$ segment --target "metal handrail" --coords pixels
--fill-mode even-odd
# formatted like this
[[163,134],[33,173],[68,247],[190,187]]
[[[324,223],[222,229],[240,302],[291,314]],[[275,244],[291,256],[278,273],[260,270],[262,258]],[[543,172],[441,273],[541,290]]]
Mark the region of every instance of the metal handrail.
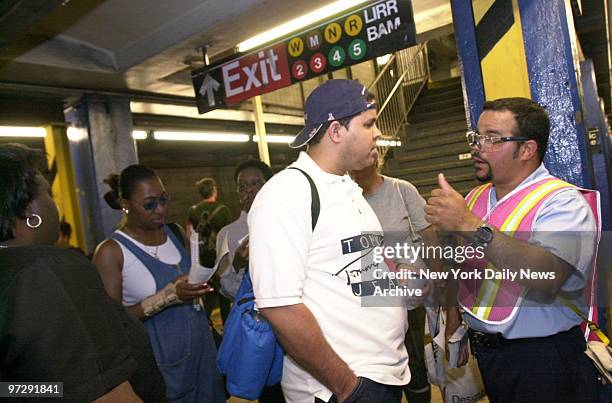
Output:
[[392,55],[385,65],[378,74],[376,78],[374,80],[367,88],[368,92],[369,91],[374,87],[375,87],[385,74],[389,68],[393,65],[393,63],[397,57],[396,54],[392,54]]
[[[418,97],[429,79],[429,70],[426,44],[421,44],[414,47],[402,50],[394,54],[381,70],[372,83],[368,86],[368,90],[377,94],[378,99],[385,99],[378,111],[378,119],[377,124],[382,133],[384,139],[392,141],[398,140],[400,130],[406,122],[408,115],[414,106]],[[388,146],[379,146],[379,155],[382,163],[389,148]],[[395,79],[396,72],[401,74]]]

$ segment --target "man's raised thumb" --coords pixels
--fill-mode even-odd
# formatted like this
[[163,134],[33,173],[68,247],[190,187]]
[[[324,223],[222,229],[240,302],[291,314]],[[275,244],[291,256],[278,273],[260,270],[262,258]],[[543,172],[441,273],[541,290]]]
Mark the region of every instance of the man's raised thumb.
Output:
[[438,176],[438,182],[440,189],[445,190],[454,190],[452,186],[447,182],[443,173],[439,173]]

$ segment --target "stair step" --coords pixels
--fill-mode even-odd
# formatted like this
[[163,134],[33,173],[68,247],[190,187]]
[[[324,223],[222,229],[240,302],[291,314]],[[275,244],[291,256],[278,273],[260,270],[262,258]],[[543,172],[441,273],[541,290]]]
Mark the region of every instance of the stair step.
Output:
[[465,139],[465,135],[463,131],[455,132],[423,137],[424,136],[402,139],[403,148],[407,150],[414,150],[435,147],[443,145],[461,143],[467,144]]
[[455,78],[450,78],[429,82],[428,84],[431,89],[455,86],[461,86],[461,78],[459,77],[453,77]]
[[447,162],[454,162],[459,160],[459,155],[465,154],[471,152],[467,144],[456,143],[458,144],[453,144],[437,147],[431,150],[415,152],[409,154],[405,156],[397,157],[398,163],[403,164],[418,161],[432,160],[438,158],[446,158],[450,157]]
[[442,82],[430,83],[421,95],[409,117],[409,123],[400,131],[403,147],[393,149],[385,164],[384,171],[387,175],[407,180],[415,185],[423,197],[429,197],[432,190],[438,187],[437,179],[438,173],[443,172],[446,178],[457,191],[465,196],[477,183],[474,179],[471,158],[459,159],[461,155],[469,154],[470,150],[465,140],[467,125],[463,99],[463,92],[460,79],[453,79]]
[[464,106],[462,98],[447,98],[435,101],[423,102],[418,102],[413,110],[411,114],[413,115],[417,115],[421,113],[425,113],[434,111],[438,111],[459,106],[459,105]]
[[[469,181],[464,181],[451,183],[451,186],[464,197],[475,187],[479,185],[478,181],[473,180]],[[434,189],[438,188],[437,184],[434,186],[422,186],[419,190],[419,192],[426,201],[431,195],[431,193]]]
[[[418,188],[421,187],[431,187],[435,188],[438,187],[438,179],[437,174],[432,175],[432,176],[420,179],[412,180],[411,183]],[[452,175],[445,175],[445,177],[449,183],[458,183],[468,181],[470,181],[474,179],[473,173],[468,172]]]
[[[437,173],[426,179],[416,179],[409,176],[404,176],[391,173],[386,175],[405,180],[413,184],[422,196],[426,199],[430,197],[433,190],[439,188],[437,181]],[[469,173],[454,175],[449,175],[445,174],[445,177],[454,189],[464,196],[472,189],[479,184],[473,177],[473,174]]]
[[453,131],[467,131],[467,124],[465,120],[465,116],[451,116],[441,119],[435,120],[431,120],[427,122],[408,123],[406,130],[408,132],[415,133],[420,136],[426,136],[434,133],[447,133]]
[[446,81],[444,81],[428,82],[427,86],[427,90],[430,91],[438,91],[448,89],[453,89],[462,88],[461,81],[460,79],[455,79]]
[[439,173],[443,173],[447,179],[460,177],[464,180],[469,180],[474,179],[474,170],[469,166],[461,166],[456,168],[452,168],[444,167],[443,169],[432,171],[413,173],[406,175],[402,175],[398,174],[399,171],[394,171],[393,175],[403,177],[413,183],[417,183],[422,186],[437,183],[437,177]]
[[433,127],[442,126],[451,123],[461,122],[466,127],[468,126],[465,122],[465,116],[462,112],[461,114],[440,114],[436,117],[432,116],[429,120],[407,122],[410,124],[417,125],[427,130],[431,129]]
[[459,104],[449,108],[440,109],[422,113],[418,113],[411,115],[410,120],[413,123],[417,123],[426,121],[437,120],[441,118],[449,119],[451,117],[457,116],[461,116],[465,117],[465,110],[463,104]]
[[420,98],[418,102],[427,103],[432,102],[436,102],[441,101],[447,99],[463,99],[463,90],[460,88],[445,88],[447,89],[426,90]]

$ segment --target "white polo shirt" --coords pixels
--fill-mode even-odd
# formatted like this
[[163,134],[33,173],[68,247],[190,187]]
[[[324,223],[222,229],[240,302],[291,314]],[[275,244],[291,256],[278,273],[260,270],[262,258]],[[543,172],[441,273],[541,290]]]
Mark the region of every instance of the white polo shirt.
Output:
[[[354,293],[356,284],[362,281],[363,268],[360,257],[368,250],[368,241],[361,238],[363,231],[382,231],[378,218],[362,195],[362,191],[348,175],[338,176],[325,172],[303,151],[293,165],[305,171],[314,179],[320,198],[320,216],[313,234],[311,227],[311,191],[307,179],[297,170],[290,169],[282,171],[267,182],[258,194],[251,208],[248,218],[250,234],[250,272],[258,308],[292,305],[302,303],[311,310],[331,348],[344,360],[357,376],[363,376],[384,384],[405,386],[410,380],[407,353],[404,344],[404,337],[407,327],[405,307],[362,307],[360,297]],[[312,402],[315,396],[327,402],[332,393],[286,355],[282,383],[283,390],[289,402]]]

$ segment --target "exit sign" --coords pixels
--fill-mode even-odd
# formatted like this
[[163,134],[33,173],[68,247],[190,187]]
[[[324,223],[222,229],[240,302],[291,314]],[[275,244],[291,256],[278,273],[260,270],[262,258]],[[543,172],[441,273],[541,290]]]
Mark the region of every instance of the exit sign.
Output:
[[211,110],[232,105],[254,96],[263,94],[324,74],[412,46],[416,44],[416,32],[410,0],[384,0],[371,3],[290,36],[277,42],[221,62],[192,71],[192,78],[199,113],[205,113]]

